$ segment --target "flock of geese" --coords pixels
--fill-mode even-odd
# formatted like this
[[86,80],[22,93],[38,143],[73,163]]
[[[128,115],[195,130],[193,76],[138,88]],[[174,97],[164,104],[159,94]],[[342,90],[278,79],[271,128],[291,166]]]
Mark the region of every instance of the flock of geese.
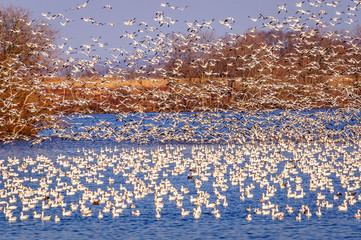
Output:
[[[211,19],[202,21],[198,20],[185,22],[185,33],[171,32],[170,27],[183,22],[168,15],[173,13],[180,14],[191,7],[179,7],[167,2],[160,5],[162,11],[157,11],[151,21],[144,21],[138,17],[123,19],[117,22],[100,22],[91,17],[85,16],[70,20],[70,16],[83,14],[82,9],[95,6],[92,1],[87,0],[84,4],[69,8],[62,13],[42,13],[43,17],[51,22],[60,21],[61,25],[67,25],[80,19],[83,24],[91,24],[95,27],[120,27],[126,29],[116,36],[129,42],[129,47],[120,48],[107,41],[105,36],[92,36],[90,42],[77,46],[71,46],[71,38],[63,38],[63,43],[39,45],[32,43],[28,46],[41,55],[46,55],[48,48],[63,51],[65,58],[51,60],[53,71],[48,73],[31,71],[31,81],[13,81],[22,78],[27,69],[19,67],[21,59],[14,57],[12,64],[3,67],[1,94],[1,132],[16,124],[11,134],[0,138],[8,142],[19,138],[28,139],[26,135],[22,135],[22,130],[32,125],[42,129],[55,128],[60,137],[78,139],[93,139],[97,137],[112,138],[118,141],[128,140],[148,143],[147,136],[151,135],[155,139],[162,141],[172,140],[211,141],[247,138],[251,134],[260,135],[256,125],[246,134],[237,129],[237,116],[226,119],[217,119],[217,111],[229,110],[240,111],[246,109],[258,109],[264,106],[277,106],[284,109],[310,109],[324,106],[329,108],[343,106],[358,108],[361,104],[356,81],[354,85],[345,85],[341,87],[336,83],[340,79],[360,75],[360,50],[359,39],[348,30],[341,32],[333,31],[330,25],[356,22],[361,2],[356,0],[350,0],[345,3],[339,1],[313,0],[298,2],[294,7],[287,3],[278,6],[277,17],[261,15],[255,18],[249,17],[253,22],[262,22],[263,29],[274,31],[275,42],[271,45],[254,43],[252,39],[256,36],[258,29],[250,29],[248,34],[239,34],[229,33],[226,38],[211,40],[204,36],[204,30],[214,32],[216,22],[230,29],[236,24],[236,18],[230,17],[220,20]],[[68,109],[81,108],[81,112],[94,113],[93,106],[105,113],[119,113],[119,121],[123,127],[111,128],[106,124],[100,124],[98,128],[65,129],[70,126],[60,121]],[[124,111],[141,113],[152,111],[160,112],[159,116],[169,116],[174,127],[165,127],[160,124],[143,124],[143,120],[129,122]],[[336,49],[343,48],[342,44],[328,48],[319,45],[312,39],[319,33],[314,25],[319,29],[326,28],[324,38],[330,40],[337,39],[352,46],[347,51],[348,60],[338,59]],[[292,31],[298,34],[301,43],[295,45],[295,53],[282,56],[284,62],[293,63],[288,68],[279,63],[281,57],[275,53],[287,48],[286,40],[278,38],[277,31]],[[192,84],[182,84],[184,73],[182,69],[186,63],[179,56],[186,53],[191,50],[190,71],[201,71],[204,78],[199,85],[196,78]],[[229,56],[221,52],[227,48],[232,48],[238,39],[245,39],[245,45],[234,50],[244,49],[247,54],[239,56]],[[297,116],[292,116],[287,125],[291,124],[289,135],[295,134],[300,137],[306,132],[299,126]],[[195,119],[187,119],[198,124],[185,124],[186,118],[178,118],[180,111],[201,112]],[[244,76],[234,79],[226,77],[235,69],[243,73],[258,71],[261,77]],[[299,83],[300,78],[319,79],[329,75],[329,80],[315,84]],[[313,61],[299,69],[300,61],[314,58],[318,53],[322,58],[322,64]],[[284,71],[286,67],[288,81],[280,82],[272,72]],[[159,78],[167,78],[167,91],[160,90]],[[253,111],[247,120],[252,122],[240,121],[248,127],[257,116]],[[223,62],[227,68],[219,72],[211,67]],[[115,8],[107,4],[100,8],[101,11],[115,11]],[[163,66],[170,61],[174,61],[171,70],[167,69]],[[323,136],[329,129],[321,127],[318,133]],[[35,23],[32,19],[22,19],[29,26]],[[279,126],[275,125],[269,132],[276,134]],[[131,75],[140,85],[129,83]],[[60,82],[55,81],[59,76],[59,72],[65,76]],[[221,128],[226,129],[226,134],[218,134]],[[43,35],[41,31],[33,31],[33,35]],[[208,130],[201,127],[210,121]],[[212,117],[203,117],[210,112],[215,113]],[[241,66],[235,66],[237,61],[244,61]],[[46,68],[37,61],[38,69]],[[95,74],[95,77],[86,77],[86,73]],[[290,8],[296,8],[297,12],[290,12]],[[337,17],[330,17],[334,10]],[[56,79],[47,83],[44,79]],[[104,95],[104,99],[98,96],[99,92]],[[216,50],[213,57],[210,49]],[[142,81],[149,82],[144,87]],[[313,118],[306,115],[307,121]],[[13,28],[14,33],[21,30]],[[288,99],[283,96],[294,95]],[[22,91],[13,91],[8,89],[17,89]],[[302,58],[295,57],[298,53]],[[173,115],[166,112],[175,112]]]
[[331,216],[336,213],[360,219],[361,208],[360,177],[361,166],[359,145],[351,144],[322,144],[316,143],[298,144],[293,141],[285,141],[276,143],[232,145],[161,145],[150,147],[106,147],[99,149],[78,149],[76,153],[68,156],[61,154],[52,159],[42,155],[30,156],[19,159],[14,155],[0,161],[1,174],[0,181],[0,206],[2,219],[8,222],[41,220],[58,222],[73,218],[90,218],[97,219],[144,215],[147,218],[191,218],[198,219],[202,216],[220,218],[229,214],[235,214],[246,221],[252,221],[263,217],[275,220],[301,221],[306,218]]
[[[361,219],[360,167],[360,96],[347,86],[338,98],[322,91],[315,96],[297,101],[280,102],[275,91],[263,96],[255,95],[253,99],[260,105],[275,102],[291,110],[261,111],[254,106],[248,106],[251,110],[243,111],[246,102],[241,97],[225,109],[222,97],[230,95],[229,86],[222,85],[211,77],[227,76],[233,65],[229,56],[223,56],[219,60],[209,59],[205,61],[202,56],[212,47],[220,50],[233,45],[236,40],[245,36],[230,33],[227,42],[223,40],[207,41],[201,37],[203,29],[213,30],[212,22],[219,23],[231,31],[237,22],[232,16],[218,21],[210,20],[186,22],[186,34],[164,32],[179,21],[167,15],[167,11],[187,11],[187,7],[174,6],[170,3],[162,3],[161,7],[168,10],[156,12],[152,22],[145,22],[135,18],[109,23],[87,16],[79,18],[84,24],[91,24],[97,27],[115,27],[121,25],[129,29],[117,37],[129,40],[132,50],[113,47],[100,36],[92,38],[92,42],[76,47],[70,46],[66,37],[61,45],[31,46],[40,51],[42,47],[64,50],[67,59],[54,59],[53,67],[68,71],[64,82],[46,84],[42,81],[49,75],[33,73],[31,83],[24,81],[13,81],[27,70],[17,65],[19,58],[13,59],[13,69],[6,68],[0,90],[1,98],[0,131],[10,125],[17,125],[11,136],[3,139],[8,142],[23,137],[17,134],[30,123],[42,129],[49,129],[58,137],[71,140],[110,140],[144,143],[149,145],[127,148],[78,149],[77,154],[52,157],[40,155],[18,158],[12,155],[0,160],[0,218],[10,222],[38,220],[60,222],[72,218],[115,218],[127,216],[181,217],[199,219],[205,215],[220,218],[231,212],[248,222],[263,217],[275,220],[292,220],[301,221],[306,218],[325,217],[336,211]],[[312,58],[317,51],[328,65],[326,72],[336,78],[345,75],[357,75],[360,71],[360,60],[353,58],[348,63],[334,57],[335,51],[316,46],[312,39],[317,33],[310,25],[325,28],[345,23],[350,24],[357,22],[361,1],[349,0],[346,9],[341,9],[341,1],[309,0],[296,3],[297,11],[290,17],[289,3],[278,6],[277,14],[280,18],[261,15],[251,21],[263,21],[262,26],[272,31],[288,30],[297,32],[306,47],[295,48],[306,58]],[[104,112],[117,113],[114,120],[97,120],[96,116],[53,114],[53,108],[63,109],[94,104],[91,98],[78,96],[76,100],[65,100],[66,89],[77,89],[80,83],[83,91],[91,96],[98,92],[108,93],[121,103],[115,104],[106,101],[98,103]],[[203,71],[207,83],[196,85],[182,85],[180,72],[184,62],[180,59],[175,60],[170,79],[174,91],[178,91],[177,97],[173,98],[172,92],[159,91],[155,77],[169,77],[169,73],[160,65],[187,51],[186,46],[195,53],[192,68]],[[273,47],[251,43],[245,47],[252,50],[248,55],[238,57],[248,61],[239,70],[248,70],[258,66],[270,69],[281,68],[273,63],[280,57],[272,54],[273,49],[284,49],[287,44],[279,39]],[[133,70],[138,79],[153,81],[155,89],[145,91],[142,87],[122,86],[115,90],[105,86],[112,78],[122,84],[130,72],[123,69]],[[283,87],[294,88],[298,84],[270,85],[264,84],[265,79],[277,82],[270,74],[257,79],[234,79],[261,91]],[[74,22],[66,14],[91,6],[92,0],[68,9],[62,14],[42,13],[43,17],[51,21],[60,20],[63,27]],[[359,38],[351,36],[349,30],[342,33],[328,31],[329,39],[335,37],[354,47],[347,54],[355,56],[360,54]],[[349,108],[337,109],[311,110],[318,98],[335,106],[341,101],[353,101]],[[99,66],[106,70],[101,82],[80,75],[86,72],[96,73]],[[288,78],[296,81],[303,74],[320,67],[313,62]],[[183,99],[191,99],[195,107],[191,112],[171,111],[185,103]],[[141,102],[158,103],[159,113],[145,113]],[[227,61],[227,71],[219,73],[209,69],[216,61]],[[312,91],[326,89],[330,92],[340,90],[326,83],[311,86]],[[210,108],[201,104],[197,99],[209,99],[218,107]],[[337,17],[328,18],[325,8],[335,8]],[[104,60],[96,50],[105,49],[111,55]],[[297,59],[290,55],[284,59],[298,65]],[[112,6],[104,5],[101,11],[114,11]],[[36,94],[43,103],[29,101]],[[76,124],[66,124],[58,119],[68,119]],[[48,138],[39,136],[33,144]],[[29,91],[24,100],[21,90]],[[174,52],[174,45],[179,44],[179,52]],[[175,141],[190,144],[167,144]],[[82,60],[76,57],[79,53],[85,56]],[[303,91],[311,91],[306,83]],[[128,107],[129,112],[119,111]],[[257,32],[255,27],[248,32]],[[90,127],[83,117],[91,122]],[[15,86],[20,92],[12,91]]]
[[361,137],[360,124],[359,120],[361,115],[360,108],[343,108],[341,109],[299,110],[278,110],[262,111],[256,110],[219,112],[201,112],[189,113],[185,112],[167,113],[120,113],[116,115],[88,115],[70,116],[68,121],[72,123],[69,126],[53,130],[50,135],[59,137],[65,140],[85,140],[92,141],[111,140],[119,143],[124,142],[139,143],[144,144],[177,142],[184,143],[226,143],[241,144],[249,142],[275,142],[285,140],[308,143],[317,142],[325,143],[329,142],[336,143],[348,142],[357,144]]

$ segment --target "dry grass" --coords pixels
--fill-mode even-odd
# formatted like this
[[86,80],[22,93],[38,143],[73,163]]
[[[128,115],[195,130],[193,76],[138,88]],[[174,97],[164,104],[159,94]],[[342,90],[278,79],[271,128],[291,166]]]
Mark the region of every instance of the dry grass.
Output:
[[63,83],[69,84],[74,87],[99,88],[105,88],[114,89],[127,86],[131,87],[144,88],[150,89],[157,87],[166,87],[169,81],[170,80],[164,79],[136,79],[126,80],[118,78],[109,78],[97,77],[87,78],[83,77],[75,79],[59,78],[48,78],[43,80],[41,84],[46,84],[59,85]]
[[[114,89],[128,86],[129,87],[152,89],[158,87],[167,87],[170,82],[169,79],[128,79],[114,78],[95,77],[87,78],[83,77],[74,79],[62,78],[59,77],[55,78],[46,78],[40,83],[45,84],[50,84],[55,86],[66,83],[67,84],[77,88],[79,87],[88,88],[105,88]],[[338,86],[342,85],[347,86],[352,86],[355,81],[355,76],[343,76],[335,77],[331,76],[326,78],[328,79],[323,78],[323,82],[327,81],[329,86]],[[176,83],[183,85],[201,85],[205,80],[195,79],[178,79]],[[227,82],[223,79],[212,79],[213,84],[217,85]]]

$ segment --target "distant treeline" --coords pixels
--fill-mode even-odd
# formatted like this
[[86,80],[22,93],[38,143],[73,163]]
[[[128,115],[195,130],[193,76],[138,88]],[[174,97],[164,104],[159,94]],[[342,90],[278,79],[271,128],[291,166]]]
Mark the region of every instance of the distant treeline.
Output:
[[178,77],[191,79],[216,78],[263,78],[267,76],[282,80],[291,80],[306,84],[317,82],[330,76],[353,76],[357,81],[361,70],[361,54],[360,50],[361,44],[361,26],[358,26],[352,33],[346,34],[316,29],[312,29],[307,32],[261,31],[248,32],[242,35],[234,35],[216,39],[212,33],[203,33],[196,39],[186,37],[179,34],[174,34],[168,38],[172,43],[172,57],[164,65],[168,77]]
[[[360,106],[361,78],[361,26],[357,26],[352,32],[334,32],[317,29],[297,32],[291,31],[249,31],[241,35],[231,35],[221,38],[216,38],[213,32],[204,32],[188,35],[176,33],[167,35],[161,49],[150,57],[142,59],[142,63],[131,60],[123,62],[133,67],[122,69],[125,77],[117,80],[87,74],[90,83],[77,88],[77,97],[82,96],[86,97],[86,87],[94,84],[94,79],[107,82],[109,86],[89,97],[88,110],[95,112],[128,111],[183,111],[255,109],[316,108]],[[71,100],[66,108],[70,111],[77,109]],[[69,89],[67,98],[71,99],[73,95]],[[79,106],[83,111],[85,106]]]

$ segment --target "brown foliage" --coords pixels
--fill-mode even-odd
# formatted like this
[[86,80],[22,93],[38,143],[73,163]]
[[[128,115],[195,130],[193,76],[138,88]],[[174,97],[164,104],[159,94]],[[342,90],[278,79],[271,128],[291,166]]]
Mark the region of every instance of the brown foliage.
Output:
[[57,32],[45,22],[35,20],[31,19],[30,13],[28,10],[18,7],[11,6],[0,8],[0,96],[1,100],[0,105],[1,110],[0,115],[1,122],[0,126],[0,135],[5,138],[7,137],[16,138],[33,135],[43,128],[50,125],[56,120],[51,116],[54,112],[53,105],[56,101],[56,97],[44,94],[44,86],[38,83],[42,77],[53,72],[52,66],[52,62],[58,54],[54,49],[52,43],[54,43]]

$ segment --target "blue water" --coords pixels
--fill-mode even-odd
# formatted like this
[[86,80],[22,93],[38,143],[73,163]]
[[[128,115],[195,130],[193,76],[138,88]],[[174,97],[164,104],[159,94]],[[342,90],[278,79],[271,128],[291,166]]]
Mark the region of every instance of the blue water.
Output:
[[342,219],[305,220],[301,222],[291,222],[286,219],[282,222],[255,220],[249,223],[235,216],[226,215],[220,219],[215,219],[211,217],[204,217],[198,220],[190,218],[184,219],[171,219],[169,215],[157,221],[154,217],[140,217],[136,219],[129,217],[122,217],[115,219],[107,219],[99,220],[95,218],[91,219],[71,219],[57,223],[51,222],[42,223],[29,220],[23,223],[3,223],[0,225],[3,230],[2,239],[341,239],[360,239],[359,233],[361,229],[359,221]]
[[[145,152],[144,158],[158,162],[155,152],[170,153],[170,159],[179,157],[183,161],[196,162],[196,166],[206,162],[210,168],[208,173],[223,165],[229,167],[224,176],[228,189],[223,192],[218,188],[219,192],[227,197],[228,207],[222,206],[223,200],[217,208],[221,214],[221,218],[215,218],[209,209],[202,206],[202,213],[200,219],[194,219],[191,212],[189,216],[182,217],[174,201],[167,200],[170,193],[162,197],[164,205],[160,219],[155,218],[154,194],[149,194],[142,198],[132,200],[141,213],[140,216],[133,216],[129,205],[119,217],[113,219],[111,213],[104,213],[104,219],[97,219],[98,212],[105,204],[93,205],[87,201],[86,206],[91,208],[94,214],[90,217],[82,217],[78,209],[68,217],[61,216],[61,206],[44,210],[46,215],[53,215],[50,222],[32,218],[32,211],[42,212],[41,202],[47,203],[46,199],[39,201],[36,208],[24,213],[30,215],[29,220],[19,221],[21,202],[19,194],[14,194],[17,198],[18,209],[13,210],[13,216],[17,216],[17,222],[8,222],[2,210],[0,214],[0,239],[7,239],[183,239],[257,239],[261,238],[274,239],[360,239],[361,222],[352,216],[361,206],[359,201],[349,207],[347,212],[338,211],[337,206],[341,205],[348,190],[341,185],[340,178],[333,173],[328,177],[333,180],[334,193],[330,193],[328,189],[309,191],[310,175],[297,166],[298,173],[291,174],[291,177],[299,176],[303,178],[302,186],[306,194],[302,199],[287,198],[287,188],[283,189],[277,184],[273,184],[277,190],[271,202],[279,205],[280,211],[285,211],[286,203],[294,208],[294,214],[285,213],[284,220],[272,220],[271,215],[263,216],[252,213],[253,221],[247,221],[246,217],[248,213],[245,209],[249,206],[253,209],[258,208],[262,205],[257,201],[265,191],[266,187],[262,187],[249,176],[243,181],[244,186],[255,185],[253,198],[247,198],[243,201],[239,200],[240,194],[239,185],[231,185],[229,179],[236,166],[246,169],[253,160],[263,164],[269,158],[275,158],[275,154],[284,159],[278,163],[276,172],[264,176],[268,181],[280,175],[285,168],[286,163],[302,157],[308,161],[314,157],[319,166],[324,166],[324,161],[319,157],[335,155],[339,157],[332,163],[343,162],[348,170],[353,166],[355,179],[351,180],[351,184],[360,180],[359,158],[360,152],[359,146],[353,143],[335,144],[312,144],[308,145],[288,140],[281,144],[266,142],[237,144],[217,143],[200,144],[191,142],[180,142],[162,143],[158,141],[151,141],[145,144],[133,143],[129,141],[116,142],[111,139],[97,139],[93,141],[62,140],[54,136],[50,139],[33,146],[29,142],[17,141],[5,145],[0,148],[0,167],[7,166],[7,170],[2,170],[0,190],[11,192],[11,187],[5,184],[20,179],[46,177],[51,171],[42,170],[31,174],[31,169],[44,163],[42,159],[49,159],[53,167],[64,172],[69,171],[69,167],[61,166],[60,161],[68,161],[73,165],[79,167],[82,160],[91,155],[96,159],[88,164],[93,168],[102,165],[105,159],[115,159],[114,164],[125,164],[130,153]],[[181,186],[189,187],[190,193],[184,194],[183,208],[190,211],[195,207],[190,201],[191,196],[196,198],[197,192],[193,180],[186,177],[192,174],[190,165],[183,174],[163,176],[163,173],[175,168],[175,162],[170,160],[168,165],[163,166],[155,183],[160,184],[167,178],[179,192]],[[129,190],[133,189],[126,176],[114,173],[112,166],[104,165],[103,176],[104,184],[87,183],[84,176],[79,179],[89,190],[95,191],[99,188],[105,191],[110,191],[108,187],[119,190],[120,183]],[[334,207],[330,209],[322,208],[323,215],[319,218],[315,214],[316,209],[316,192],[321,192]],[[117,120],[115,115],[101,115],[88,119],[81,119],[83,125],[91,126],[104,119],[115,124]],[[204,181],[200,190],[210,194],[209,201],[213,203],[217,199],[213,191],[212,183],[216,177],[210,176],[208,181]],[[63,192],[66,211],[84,195],[79,189],[74,196],[68,196]],[[71,179],[66,175],[59,178],[59,171],[48,177],[54,181],[49,184],[47,192],[56,189],[56,177],[71,186]],[[299,223],[295,218],[302,205],[308,205],[313,215],[309,218],[303,215]],[[36,161],[35,165],[27,165],[29,172],[25,173],[19,167],[28,157]],[[26,182],[22,185],[34,189],[39,187],[38,183]],[[10,169],[19,175],[6,178],[4,173]],[[219,158],[219,165],[210,164],[208,161],[210,157]],[[136,177],[147,183],[146,174],[138,172]],[[331,198],[338,192],[344,193],[338,201]],[[54,223],[54,215],[60,216],[61,222]],[[244,152],[244,148],[251,149],[255,155]],[[198,159],[200,153],[206,154],[202,161]],[[296,184],[291,181],[291,187],[294,192]],[[107,181],[109,177],[115,179],[112,184]],[[352,191],[359,195],[361,192],[358,188]],[[11,163],[14,158],[20,159],[18,163]],[[132,172],[135,167],[131,167],[125,172]],[[133,159],[144,162],[140,156]],[[9,197],[0,200],[8,201]],[[353,162],[345,162],[352,158]],[[153,163],[147,163],[151,168]]]

